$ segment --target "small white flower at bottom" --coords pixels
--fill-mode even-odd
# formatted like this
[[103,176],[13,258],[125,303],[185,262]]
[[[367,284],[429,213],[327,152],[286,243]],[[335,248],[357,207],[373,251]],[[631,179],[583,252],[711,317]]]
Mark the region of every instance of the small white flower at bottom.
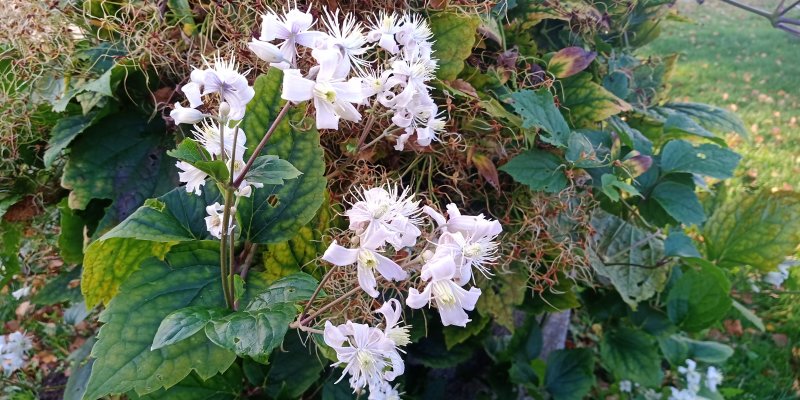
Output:
[[[207,214],[210,214],[205,219],[207,229],[211,235],[217,238],[222,238],[224,206],[217,202],[215,203],[206,207]],[[230,234],[236,226],[232,223],[235,221],[235,208],[232,207],[230,211],[229,226],[226,234]]]
[[208,175],[192,165],[183,161],[177,161],[176,166],[180,171],[178,172],[179,182],[186,183],[185,190],[189,193],[193,193],[199,196],[202,194],[201,186],[205,185],[205,180]]
[[360,324],[349,321],[345,324],[336,326],[326,321],[323,337],[326,344],[336,351],[338,361],[333,366],[344,364],[344,371],[340,380],[346,375],[350,375],[350,384],[355,392],[366,387],[380,387],[386,381],[391,381],[404,372],[404,363],[394,343],[386,337],[384,333],[378,329],[364,324]]
[[707,388],[712,392],[717,392],[717,386],[721,383],[723,379],[723,375],[719,371],[718,369],[713,366],[709,366],[707,370],[705,383]]
[[632,385],[631,381],[627,380],[623,380],[619,382],[619,390],[622,392],[627,393],[631,393],[632,389]]

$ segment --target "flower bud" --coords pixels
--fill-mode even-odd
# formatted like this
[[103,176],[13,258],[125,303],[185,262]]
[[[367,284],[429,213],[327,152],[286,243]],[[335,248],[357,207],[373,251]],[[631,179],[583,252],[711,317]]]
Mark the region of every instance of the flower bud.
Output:
[[271,43],[253,39],[252,41],[248,43],[248,47],[258,58],[270,63],[279,63],[285,60],[279,48]]
[[219,114],[222,120],[227,120],[228,116],[229,116],[231,111],[231,107],[228,103],[224,101],[220,103],[219,108]]
[[176,124],[194,124],[199,122],[203,120],[207,115],[198,110],[181,106],[180,103],[175,103],[174,108],[170,113],[170,117],[173,119]]

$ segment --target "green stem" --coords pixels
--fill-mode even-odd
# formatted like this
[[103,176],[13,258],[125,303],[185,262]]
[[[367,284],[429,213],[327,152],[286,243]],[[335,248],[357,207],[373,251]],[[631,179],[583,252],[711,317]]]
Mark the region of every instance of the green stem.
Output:
[[252,153],[246,164],[242,169],[237,178],[233,181],[232,186],[234,187],[238,187],[244,179],[244,178],[270,137],[273,134],[281,120],[285,117],[291,107],[291,102],[287,101],[282,108],[269,128],[266,133]]
[[226,297],[226,303],[229,308],[233,309],[234,305],[234,299],[233,286],[231,283],[232,279],[231,275],[232,273],[233,265],[230,261],[228,253],[229,253],[228,240],[233,244],[233,239],[229,233],[228,228],[230,224],[231,210],[234,192],[232,188],[227,188],[224,195],[225,203],[223,214],[221,235],[220,252],[220,261],[223,266],[222,268],[225,273],[223,277],[223,292]]
[[234,310],[238,310],[238,300],[236,299],[235,282],[236,271],[235,268],[236,265],[235,260],[235,240],[233,236],[233,231],[229,236],[229,243],[230,245],[228,254],[229,264],[229,292],[231,295],[233,307]]

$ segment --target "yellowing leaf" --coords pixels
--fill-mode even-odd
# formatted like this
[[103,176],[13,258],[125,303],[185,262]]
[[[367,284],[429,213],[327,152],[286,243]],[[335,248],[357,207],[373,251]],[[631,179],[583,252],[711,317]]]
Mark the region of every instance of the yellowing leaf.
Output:
[[433,48],[435,57],[439,59],[436,77],[442,80],[455,80],[464,67],[464,62],[469,56],[475,43],[475,36],[476,30],[480,23],[480,19],[471,15],[443,12],[431,16],[430,23],[434,41]]
[[786,257],[794,253],[800,241],[800,194],[792,192],[781,192],[771,193],[765,190],[757,194],[736,196],[728,199],[716,209],[704,226],[704,236],[708,258],[722,267],[734,267],[744,265],[749,265],[763,271],[775,270]]
[[621,112],[630,110],[631,106],[623,100],[617,97],[597,83],[593,82],[591,74],[583,72],[563,82],[565,95],[561,100],[561,107],[567,111],[568,118],[572,123],[573,127],[591,127],[594,123],[602,121]]
[[565,78],[576,74],[584,70],[596,57],[596,52],[591,51],[587,51],[579,47],[574,46],[559,50],[550,60],[548,64],[548,71],[552,73],[558,78]]

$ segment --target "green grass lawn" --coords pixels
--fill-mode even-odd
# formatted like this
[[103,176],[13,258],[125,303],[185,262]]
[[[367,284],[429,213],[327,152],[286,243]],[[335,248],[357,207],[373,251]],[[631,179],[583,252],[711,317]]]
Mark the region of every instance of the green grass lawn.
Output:
[[[733,184],[800,191],[800,39],[775,28],[764,18],[714,0],[700,6],[694,1],[680,0],[676,6],[680,14],[691,19],[691,23],[667,22],[660,37],[644,50],[643,54],[660,54],[680,53],[681,57],[671,79],[673,93],[678,101],[693,101],[717,105],[739,113],[750,133],[747,141],[731,135],[727,141],[744,157]],[[727,398],[750,399],[796,399],[800,390],[800,297],[796,290],[800,281],[800,271],[795,270],[793,282],[786,285],[793,291],[753,293],[748,282],[740,276],[734,283],[739,299],[764,319],[768,331],[762,334],[745,321],[740,328],[733,321],[741,318],[737,311],[731,310],[728,323],[710,331],[707,336],[711,339],[725,341],[736,349],[735,355],[722,367],[726,379],[722,385]],[[758,4],[769,9],[773,2],[751,0],[749,4]],[[758,284],[765,290],[769,285]]]
[[[745,157],[738,174],[749,183],[754,179],[756,186],[800,190],[800,39],[775,28],[764,18],[714,0],[700,6],[693,0],[680,0],[676,6],[680,14],[691,19],[690,23],[666,22],[660,37],[643,51],[647,53],[660,54],[679,53],[681,57],[671,79],[673,93],[677,99],[712,104],[738,112],[750,132],[750,140],[740,141],[736,138],[728,138],[731,145]],[[749,0],[751,4],[760,4],[769,9],[772,2]]]

